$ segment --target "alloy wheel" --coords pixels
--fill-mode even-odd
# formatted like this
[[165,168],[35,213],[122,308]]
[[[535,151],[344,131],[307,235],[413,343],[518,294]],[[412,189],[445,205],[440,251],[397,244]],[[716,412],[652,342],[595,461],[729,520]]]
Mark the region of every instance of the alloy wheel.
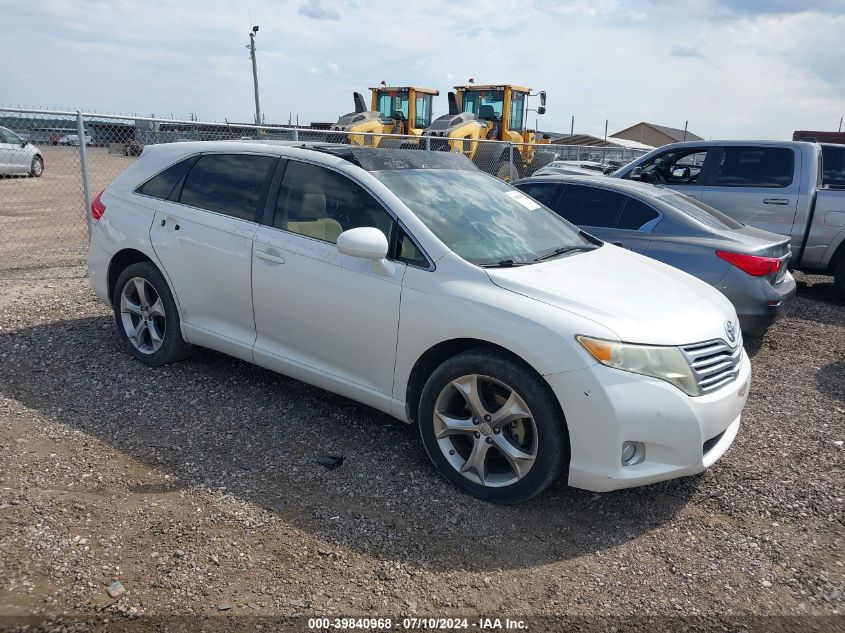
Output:
[[537,427],[530,410],[520,395],[512,388],[500,380],[479,374],[471,374],[454,379],[443,388],[435,403],[433,425],[438,445],[451,466],[470,481],[488,487],[510,486],[526,476],[536,461],[538,446]]
[[166,318],[164,306],[160,296],[153,286],[145,279],[141,277],[133,277],[126,282],[121,293],[120,304],[121,321],[128,339],[135,349],[144,354],[154,354],[163,345],[166,328]]

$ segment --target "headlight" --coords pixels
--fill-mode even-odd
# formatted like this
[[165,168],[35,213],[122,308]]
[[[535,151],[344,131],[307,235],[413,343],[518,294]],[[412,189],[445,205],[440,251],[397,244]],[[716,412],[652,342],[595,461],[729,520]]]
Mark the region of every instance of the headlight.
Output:
[[586,350],[602,364],[622,370],[664,380],[674,385],[690,396],[702,395],[688,362],[678,347],[638,345],[580,336],[575,337]]

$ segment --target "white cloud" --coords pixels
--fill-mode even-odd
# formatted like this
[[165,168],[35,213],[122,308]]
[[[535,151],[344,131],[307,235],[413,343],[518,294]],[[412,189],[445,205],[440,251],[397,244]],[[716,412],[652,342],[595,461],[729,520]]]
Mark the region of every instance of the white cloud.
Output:
[[845,59],[840,38],[845,29],[845,10],[836,10],[837,2],[814,2],[814,9],[797,12],[777,7],[779,0],[756,0],[761,10],[753,12],[713,0],[692,3],[675,0],[575,0],[566,4],[542,0],[500,0],[492,12],[487,3],[440,0],[404,4],[400,15],[388,0],[343,1],[337,0],[255,0],[247,11],[222,0],[152,0],[142,3],[126,0],[92,4],[69,0],[7,5],[4,22],[17,25],[0,40],[0,58],[17,59],[26,50],[27,64],[6,64],[0,86],[0,103],[22,103],[129,112],[198,112],[207,119],[251,120],[252,114],[252,77],[246,44],[252,23],[262,27],[256,39],[262,107],[268,121],[286,121],[291,111],[303,121],[329,121],[350,110],[350,95],[384,79],[394,84],[420,84],[441,90],[434,114],[446,112],[446,91],[471,76],[482,82],[514,82],[549,92],[548,113],[539,121],[543,129],[567,130],[573,113],[578,130],[602,134],[606,117],[612,132],[642,120],[680,127],[689,119],[690,130],[705,137],[790,137],[793,129],[829,129],[845,111]]

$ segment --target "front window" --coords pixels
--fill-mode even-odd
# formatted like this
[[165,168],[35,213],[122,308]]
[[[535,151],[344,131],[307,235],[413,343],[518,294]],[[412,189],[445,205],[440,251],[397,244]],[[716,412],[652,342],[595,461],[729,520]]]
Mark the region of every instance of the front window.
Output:
[[415,115],[414,128],[426,128],[430,126],[432,113],[432,94],[417,94],[415,102]]
[[685,148],[666,152],[659,155],[647,162],[642,164],[639,175],[631,174],[630,179],[659,184],[689,185],[702,184],[699,179],[703,171],[704,165],[708,154],[707,150],[700,148],[691,149]]
[[22,141],[20,137],[14,133],[7,129],[0,129],[0,138],[3,138],[6,143],[13,144],[20,144]]
[[387,118],[393,118],[395,113],[401,113],[403,119],[407,121],[409,114],[409,100],[408,91],[397,91],[393,91],[379,92],[377,100],[378,110],[381,115]]
[[503,111],[504,91],[500,90],[488,90],[486,91],[468,91],[464,92],[463,101],[463,112],[470,112],[485,120],[501,120]]
[[525,110],[524,111],[526,94],[513,92],[512,95],[509,122],[509,129],[513,131],[519,132],[523,130],[523,125]]
[[459,256],[476,265],[516,265],[533,263],[539,258],[548,257],[560,249],[594,248],[593,244],[581,235],[579,230],[548,209],[509,185],[480,171],[432,169],[408,169],[371,172],[403,201],[444,244]]

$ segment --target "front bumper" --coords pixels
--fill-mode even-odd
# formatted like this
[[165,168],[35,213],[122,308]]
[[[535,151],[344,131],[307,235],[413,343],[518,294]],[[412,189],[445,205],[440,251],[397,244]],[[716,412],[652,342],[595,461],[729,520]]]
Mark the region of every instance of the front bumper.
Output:
[[[715,392],[692,398],[665,381],[607,367],[599,364],[580,370],[545,376],[560,401],[569,431],[571,454],[568,482],[573,487],[602,492],[643,485],[668,479],[700,473],[714,463],[727,451],[739,429],[741,412],[746,402],[750,383],[750,362],[744,350],[737,379]],[[645,447],[645,459],[640,463],[624,467],[621,458],[622,446],[625,441],[641,442]]]

